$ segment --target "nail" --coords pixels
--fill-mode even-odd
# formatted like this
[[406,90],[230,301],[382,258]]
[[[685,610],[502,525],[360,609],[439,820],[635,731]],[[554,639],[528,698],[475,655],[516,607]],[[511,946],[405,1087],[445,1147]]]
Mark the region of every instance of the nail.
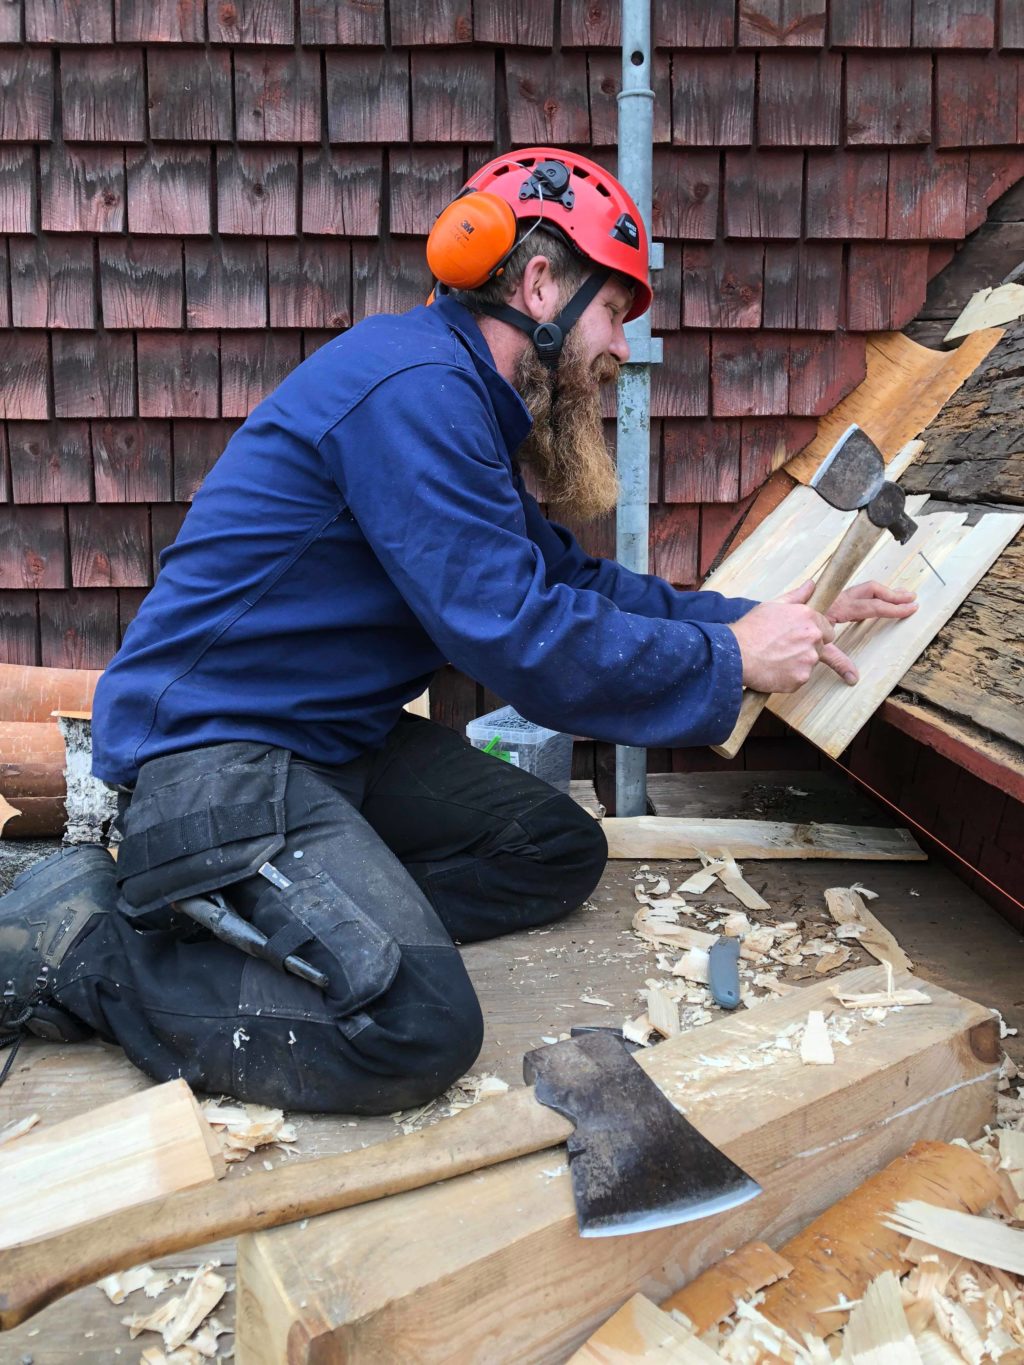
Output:
[[849,685],[855,684],[857,680],[857,674],[851,670],[843,674],[843,680]]

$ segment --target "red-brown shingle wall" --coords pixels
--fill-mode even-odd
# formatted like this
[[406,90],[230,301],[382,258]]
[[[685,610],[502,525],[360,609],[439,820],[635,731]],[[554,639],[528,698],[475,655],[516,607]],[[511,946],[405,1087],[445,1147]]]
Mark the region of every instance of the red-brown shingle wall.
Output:
[[[470,171],[501,148],[539,142],[571,145],[614,167],[620,65],[618,4],[604,0],[228,0],[0,0],[0,658],[48,665],[103,666],[136,610],[195,490],[238,422],[289,370],[333,333],[372,311],[404,309],[426,294],[423,236]],[[720,0],[655,0],[655,233],[666,245],[654,314],[667,361],[653,373],[651,566],[680,584],[698,582],[767,473],[814,436],[815,421],[862,378],[865,331],[902,326],[920,310],[927,281],[1000,193],[1024,174],[1024,0]],[[610,525],[584,532],[593,549],[612,551]]]

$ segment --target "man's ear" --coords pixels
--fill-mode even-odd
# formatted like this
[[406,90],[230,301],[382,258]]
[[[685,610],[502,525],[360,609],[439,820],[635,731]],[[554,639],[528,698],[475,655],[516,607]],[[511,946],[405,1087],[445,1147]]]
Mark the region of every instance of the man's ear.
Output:
[[538,254],[531,258],[524,271],[520,288],[522,296],[521,309],[537,322],[551,321],[558,311],[559,288],[553,274],[550,261],[544,255]]

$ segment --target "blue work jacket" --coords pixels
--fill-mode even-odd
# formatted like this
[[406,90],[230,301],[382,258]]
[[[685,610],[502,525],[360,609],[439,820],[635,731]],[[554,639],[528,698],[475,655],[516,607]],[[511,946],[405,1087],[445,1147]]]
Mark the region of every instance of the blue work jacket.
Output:
[[267,741],[318,763],[340,764],[383,742],[405,703],[422,692],[440,665],[450,661],[539,724],[608,741],[647,747],[713,743],[728,736],[741,699],[741,658],[728,625],[754,604],[712,593],[682,593],[663,581],[585,554],[569,531],[547,520],[524,487],[513,458],[531,422],[518,393],[497,371],[473,316],[449,298],[399,316],[373,316],[325,345],[290,374],[238,429],[198,493],[175,543],[163,554],[159,576],[96,690],[93,727],[95,773],[111,783],[131,784],[144,761],[171,752],[233,740]]

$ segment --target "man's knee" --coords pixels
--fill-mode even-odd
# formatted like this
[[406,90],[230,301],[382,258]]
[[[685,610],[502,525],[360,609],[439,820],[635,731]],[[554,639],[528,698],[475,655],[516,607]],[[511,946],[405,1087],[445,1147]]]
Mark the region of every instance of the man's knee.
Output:
[[553,877],[552,888],[567,912],[580,905],[594,890],[606,866],[608,854],[607,840],[599,822],[570,797],[558,793],[524,817],[521,822],[540,853],[540,859],[546,870]]

